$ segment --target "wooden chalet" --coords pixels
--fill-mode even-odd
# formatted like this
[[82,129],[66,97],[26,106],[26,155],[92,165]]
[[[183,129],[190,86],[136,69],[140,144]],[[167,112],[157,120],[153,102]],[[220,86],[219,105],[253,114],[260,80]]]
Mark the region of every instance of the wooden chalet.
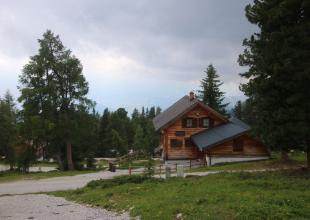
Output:
[[269,150],[259,141],[254,139],[248,135],[250,127],[238,119],[233,118],[229,120],[222,115],[197,99],[192,91],[190,94],[185,96],[179,100],[170,107],[154,118],[153,123],[156,130],[160,130],[161,136],[159,149],[164,160],[183,160],[196,159],[205,160],[209,166],[218,163],[241,161],[257,160],[269,158]]

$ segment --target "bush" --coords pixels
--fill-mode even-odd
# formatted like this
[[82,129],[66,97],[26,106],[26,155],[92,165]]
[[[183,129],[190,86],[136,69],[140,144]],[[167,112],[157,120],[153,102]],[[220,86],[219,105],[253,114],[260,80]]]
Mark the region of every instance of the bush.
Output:
[[105,188],[109,188],[115,186],[117,186],[130,183],[139,184],[151,179],[153,179],[147,176],[137,175],[133,175],[129,176],[122,176],[116,177],[112,179],[106,180],[98,180],[92,181],[87,184],[87,187],[94,188],[100,188],[104,189]]
[[153,176],[155,172],[154,167],[154,160],[150,158],[146,164],[145,167],[144,171],[144,175],[149,177]]
[[86,164],[87,168],[96,168],[96,163],[95,165],[96,161],[94,158],[94,156],[95,155],[91,154],[86,158]]
[[17,166],[19,171],[25,172],[29,172],[29,168],[34,162],[36,158],[35,151],[32,147],[27,146],[24,150],[24,151],[19,153],[17,157]]

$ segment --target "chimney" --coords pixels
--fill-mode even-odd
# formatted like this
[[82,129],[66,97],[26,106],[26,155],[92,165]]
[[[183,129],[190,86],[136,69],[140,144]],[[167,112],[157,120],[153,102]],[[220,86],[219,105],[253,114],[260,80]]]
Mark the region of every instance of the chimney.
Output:
[[195,95],[193,91],[192,90],[189,94],[189,100],[191,101],[195,99]]

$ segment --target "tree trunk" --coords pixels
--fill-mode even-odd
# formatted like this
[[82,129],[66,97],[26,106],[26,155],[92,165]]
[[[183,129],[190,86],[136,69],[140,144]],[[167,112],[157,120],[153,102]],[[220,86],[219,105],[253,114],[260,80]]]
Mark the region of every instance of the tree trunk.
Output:
[[281,151],[281,157],[282,161],[286,162],[287,161],[289,160],[288,154],[287,150],[283,149]]
[[307,142],[306,147],[307,149],[306,148],[307,156],[307,170],[310,171],[310,140],[309,142]]
[[72,145],[70,141],[67,141],[67,158],[68,170],[74,170],[74,167],[72,157]]
[[57,153],[56,158],[59,168],[59,170],[63,171],[64,169],[64,167],[63,162],[59,153],[58,155]]
[[14,169],[14,163],[10,162],[10,171],[13,171]]

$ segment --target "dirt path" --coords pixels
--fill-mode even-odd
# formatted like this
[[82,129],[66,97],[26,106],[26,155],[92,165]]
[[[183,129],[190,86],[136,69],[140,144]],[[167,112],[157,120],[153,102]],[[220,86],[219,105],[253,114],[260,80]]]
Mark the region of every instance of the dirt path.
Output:
[[129,214],[125,212],[126,213],[119,214],[102,209],[89,207],[68,201],[63,198],[44,195],[42,194],[37,194],[35,195],[26,195],[8,196],[4,196],[0,197],[0,219],[7,220],[23,220],[27,219],[48,220],[112,220],[129,220],[130,218]]
[[72,176],[56,177],[52,178],[37,180],[23,180],[14,182],[0,183],[0,195],[24,194],[28,193],[47,192],[60,190],[64,190],[75,189],[80,188],[84,186],[89,182],[93,180],[104,179],[108,179],[112,178],[116,176],[124,175],[128,174],[128,170],[118,170],[115,172],[104,171],[100,172]]

